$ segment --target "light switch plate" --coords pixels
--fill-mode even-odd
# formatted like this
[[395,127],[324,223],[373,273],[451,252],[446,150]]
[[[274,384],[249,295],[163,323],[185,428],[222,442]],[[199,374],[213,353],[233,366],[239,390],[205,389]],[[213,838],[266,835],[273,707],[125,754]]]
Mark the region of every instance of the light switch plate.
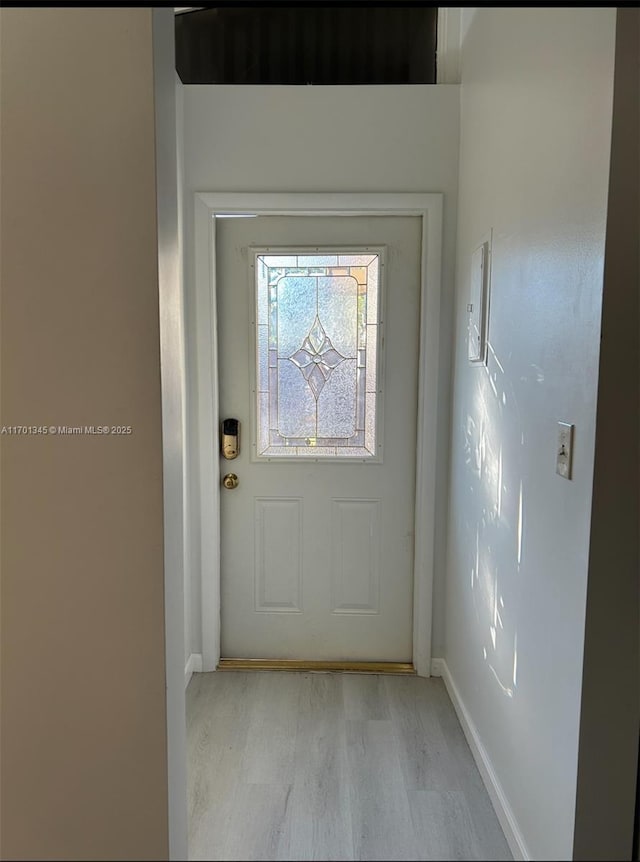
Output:
[[572,458],[573,436],[574,425],[562,422],[558,422],[558,430],[556,456],[556,473],[562,477],[569,480],[572,478]]

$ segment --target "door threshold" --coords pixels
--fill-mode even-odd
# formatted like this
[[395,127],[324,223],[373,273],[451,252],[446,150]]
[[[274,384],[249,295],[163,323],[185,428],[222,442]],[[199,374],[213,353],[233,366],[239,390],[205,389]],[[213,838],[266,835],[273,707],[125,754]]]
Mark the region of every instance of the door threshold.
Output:
[[221,671],[236,671],[240,670],[310,672],[372,674],[410,675],[415,675],[416,671],[412,663],[396,662],[323,661],[227,658],[220,660],[216,670]]

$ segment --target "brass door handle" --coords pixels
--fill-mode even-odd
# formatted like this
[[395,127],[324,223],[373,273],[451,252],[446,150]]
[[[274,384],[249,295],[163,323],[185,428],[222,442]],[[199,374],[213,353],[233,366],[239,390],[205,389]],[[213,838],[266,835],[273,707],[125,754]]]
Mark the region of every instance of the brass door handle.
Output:
[[234,489],[238,486],[239,482],[238,476],[234,473],[227,473],[223,478],[222,483],[225,488],[230,490]]

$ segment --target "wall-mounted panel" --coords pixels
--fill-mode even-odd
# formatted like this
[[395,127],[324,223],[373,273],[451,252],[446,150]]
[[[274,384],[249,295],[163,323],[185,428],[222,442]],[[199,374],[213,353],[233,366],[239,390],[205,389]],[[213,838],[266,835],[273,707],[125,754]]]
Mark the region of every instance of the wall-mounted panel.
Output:
[[486,364],[489,298],[490,255],[491,251],[491,233],[489,232],[482,242],[474,251],[471,258],[471,266],[469,300],[467,308],[469,315],[468,348],[468,360],[474,364]]
[[255,499],[255,566],[254,570],[255,588],[255,610],[259,612],[291,612],[298,613],[302,611],[302,500],[298,498],[262,498]]
[[379,520],[380,500],[348,499],[333,499],[332,504],[332,581],[331,600],[333,613],[379,614],[380,537]]

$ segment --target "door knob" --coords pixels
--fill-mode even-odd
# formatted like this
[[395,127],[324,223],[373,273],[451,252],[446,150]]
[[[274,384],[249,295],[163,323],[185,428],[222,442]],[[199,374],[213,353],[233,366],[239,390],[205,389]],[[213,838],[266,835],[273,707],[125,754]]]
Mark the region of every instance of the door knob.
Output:
[[238,486],[239,482],[238,477],[235,473],[229,473],[224,476],[222,481],[223,485],[226,489],[234,489]]

